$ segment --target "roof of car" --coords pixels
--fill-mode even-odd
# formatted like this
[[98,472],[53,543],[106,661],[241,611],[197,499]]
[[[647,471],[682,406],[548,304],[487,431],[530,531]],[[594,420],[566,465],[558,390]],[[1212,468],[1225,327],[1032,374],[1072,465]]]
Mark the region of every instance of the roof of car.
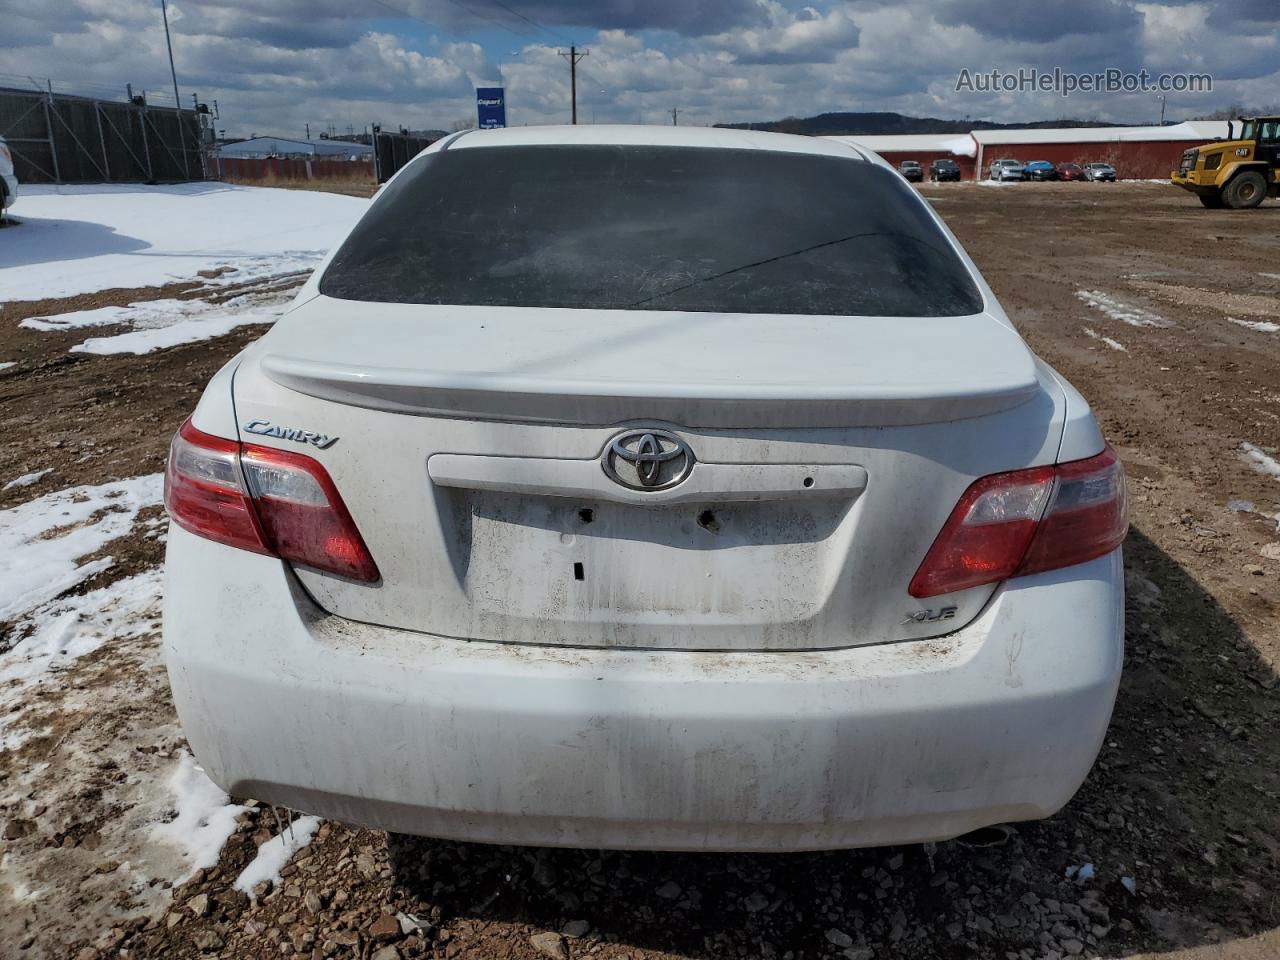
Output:
[[591,125],[527,126],[465,131],[439,141],[435,148],[443,150],[489,147],[549,145],[616,145],[700,147],[774,151],[874,160],[878,158],[851,145],[829,139],[758,131],[690,126],[626,125]]

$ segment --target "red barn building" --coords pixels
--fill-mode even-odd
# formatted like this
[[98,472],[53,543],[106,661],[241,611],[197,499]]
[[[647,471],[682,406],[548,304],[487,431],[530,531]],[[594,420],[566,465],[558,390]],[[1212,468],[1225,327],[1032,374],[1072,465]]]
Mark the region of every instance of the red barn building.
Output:
[[831,138],[860,145],[876,152],[895,167],[905,159],[918,160],[926,169],[931,160],[946,156],[958,162],[965,180],[985,177],[991,162],[1009,157],[1023,163],[1042,160],[1055,164],[1105,162],[1114,166],[1120,179],[1167,179],[1184,150],[1194,145],[1229,136],[1227,121],[1188,121],[1168,126],[975,130],[968,134],[839,137]]
[[1162,126],[1046,129],[1010,129],[973,131],[972,135],[977,145],[976,166],[984,174],[991,163],[998,159],[1011,158],[1024,163],[1044,159],[1052,164],[1102,162],[1111,163],[1120,179],[1167,179],[1187,148],[1215,139],[1225,139],[1228,134],[1227,121],[1188,121],[1177,125]]
[[878,153],[895,168],[904,160],[917,160],[924,169],[927,178],[930,164],[937,159],[952,159],[960,167],[962,178],[966,180],[975,179],[975,159],[978,146],[969,133],[952,133],[947,134],[842,136],[829,138],[858,145]]

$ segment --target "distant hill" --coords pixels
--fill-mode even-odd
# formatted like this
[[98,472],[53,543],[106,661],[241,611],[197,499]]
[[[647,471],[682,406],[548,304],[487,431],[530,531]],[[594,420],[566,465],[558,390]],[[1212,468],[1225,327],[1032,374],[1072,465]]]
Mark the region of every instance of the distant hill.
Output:
[[965,133],[977,129],[987,129],[1120,126],[1119,124],[1069,119],[1045,120],[1022,123],[1003,123],[966,119],[958,120],[912,117],[893,112],[833,112],[805,118],[789,117],[778,121],[718,124],[714,126],[735,129],[748,129],[818,136],[825,135],[880,135]]

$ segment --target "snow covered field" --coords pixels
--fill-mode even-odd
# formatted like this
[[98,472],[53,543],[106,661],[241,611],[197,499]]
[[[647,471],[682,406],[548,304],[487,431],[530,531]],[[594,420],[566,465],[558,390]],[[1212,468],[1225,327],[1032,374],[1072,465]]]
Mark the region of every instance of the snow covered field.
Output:
[[196,183],[161,186],[129,185],[33,186],[26,188],[11,212],[21,225],[0,237],[0,294],[8,301],[59,300],[117,288],[155,288],[182,282],[199,284],[180,299],[168,298],[74,310],[61,309],[22,321],[25,327],[49,332],[108,326],[115,332],[89,337],[71,347],[72,352],[137,354],[219,336],[242,325],[273,322],[284,308],[293,290],[366,208],[367,200],[319,192]]
[[27,185],[9,212],[22,226],[0,238],[0,290],[5,300],[31,300],[69,296],[111,288],[156,286],[196,278],[200,273],[228,268],[233,272],[220,278],[224,284],[312,268],[366,208],[367,200],[313,191],[258,188],[214,183],[191,183],[159,186],[122,184],[100,185]]

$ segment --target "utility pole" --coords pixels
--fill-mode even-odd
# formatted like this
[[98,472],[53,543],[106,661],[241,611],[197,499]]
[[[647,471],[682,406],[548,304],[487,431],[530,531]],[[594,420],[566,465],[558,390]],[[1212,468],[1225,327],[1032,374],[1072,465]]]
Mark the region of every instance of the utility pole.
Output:
[[569,52],[558,51],[558,54],[569,62],[571,79],[571,122],[576,125],[577,121],[576,94],[576,65],[585,56],[589,55],[589,51],[578,52],[572,44]]
[[163,18],[175,100],[176,116],[183,159],[183,166],[184,174],[189,177],[189,171],[187,165],[187,150],[185,140],[185,132],[183,126],[182,109],[176,77],[169,25],[167,17],[167,9],[166,0],[161,0]]
[[673,107],[671,113],[672,114],[673,126],[678,124],[678,107]]
[[309,127],[309,122],[305,123],[306,134],[306,138],[309,142],[311,138]]
[[1167,101],[1167,95],[1162,94],[1157,96],[1161,103],[1160,126],[1164,126]]

